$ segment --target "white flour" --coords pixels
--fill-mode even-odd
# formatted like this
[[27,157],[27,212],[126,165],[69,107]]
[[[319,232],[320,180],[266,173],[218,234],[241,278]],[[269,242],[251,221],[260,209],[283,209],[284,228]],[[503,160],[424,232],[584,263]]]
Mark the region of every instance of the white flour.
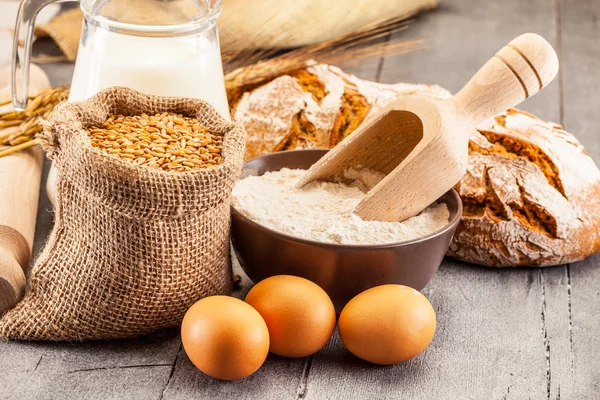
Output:
[[447,225],[449,220],[449,212],[446,204],[434,204],[418,215],[403,222],[364,221],[352,212],[368,190],[377,184],[384,177],[379,172],[364,170],[349,170],[344,175],[350,184],[323,182],[314,182],[301,189],[295,188],[295,184],[307,171],[284,169],[280,171],[267,173],[261,176],[251,176],[237,182],[233,190],[233,203],[235,208],[245,216],[269,228],[296,237],[323,242],[343,244],[376,244],[393,243],[420,238],[441,229]]

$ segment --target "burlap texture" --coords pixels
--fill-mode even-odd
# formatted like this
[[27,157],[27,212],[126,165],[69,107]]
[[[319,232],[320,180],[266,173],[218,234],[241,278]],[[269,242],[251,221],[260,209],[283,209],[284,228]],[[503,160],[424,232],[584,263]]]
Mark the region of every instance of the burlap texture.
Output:
[[53,39],[59,47],[68,61],[74,62],[77,56],[80,38],[82,31],[83,12],[78,8],[70,10],[66,11],[60,14],[47,24],[43,24],[35,27],[35,36],[39,38],[49,37]]
[[[245,133],[241,125],[224,120],[211,106],[200,100],[149,96],[124,88],[111,88],[84,102],[62,104],[56,111],[40,137],[43,147],[60,171],[55,208],[55,224],[44,250],[35,263],[30,275],[30,288],[24,299],[0,319],[0,335],[12,339],[43,340],[79,340],[136,337],[162,328],[178,326],[188,308],[196,301],[205,296],[230,293],[231,271],[229,251],[230,193],[242,167]],[[223,164],[214,167],[183,173],[168,172],[139,166],[103,153],[93,147],[84,128],[104,122],[110,113],[137,114],[171,111],[197,118],[214,134],[223,135]]]

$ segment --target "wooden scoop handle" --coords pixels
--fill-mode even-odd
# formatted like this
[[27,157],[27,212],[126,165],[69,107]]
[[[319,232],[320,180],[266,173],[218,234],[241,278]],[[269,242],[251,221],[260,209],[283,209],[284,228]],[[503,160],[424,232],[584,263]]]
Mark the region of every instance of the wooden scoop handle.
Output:
[[451,101],[455,104],[457,113],[463,117],[470,119],[473,126],[507,109],[515,106],[536,93],[553,80],[558,72],[559,64],[557,55],[551,45],[539,35],[531,33],[527,33],[517,37],[499,51],[479,70],[460,92],[453,97]]

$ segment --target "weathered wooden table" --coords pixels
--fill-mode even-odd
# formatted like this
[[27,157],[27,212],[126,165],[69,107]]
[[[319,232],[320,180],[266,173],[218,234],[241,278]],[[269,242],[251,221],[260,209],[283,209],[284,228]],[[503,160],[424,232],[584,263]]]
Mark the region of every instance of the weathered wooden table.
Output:
[[[310,358],[290,360],[270,355],[264,366],[253,376],[237,382],[221,382],[205,376],[193,367],[182,349],[178,331],[163,332],[135,340],[60,344],[0,342],[0,399],[15,399],[356,399],[600,399],[600,254],[579,263],[544,269],[486,269],[446,259],[435,278],[424,291],[437,311],[438,329],[431,346],[419,357],[402,365],[379,367],[360,361],[345,350],[336,334],[324,349]],[[341,65],[347,70],[367,79],[389,82],[399,81],[437,83],[455,92],[499,48],[521,32],[532,31],[545,36],[556,48],[562,64],[559,76],[543,93],[526,102],[522,107],[546,119],[562,123],[582,141],[596,161],[600,163],[600,139],[597,135],[600,122],[600,2],[596,0],[491,0],[484,2],[464,0],[445,0],[438,10],[422,16],[402,35],[427,39],[427,48],[408,55],[382,57],[377,60]],[[44,193],[40,201],[35,251],[39,251],[52,225],[51,207]],[[54,85],[70,82],[72,65],[46,65]],[[241,297],[252,284],[245,278]]]

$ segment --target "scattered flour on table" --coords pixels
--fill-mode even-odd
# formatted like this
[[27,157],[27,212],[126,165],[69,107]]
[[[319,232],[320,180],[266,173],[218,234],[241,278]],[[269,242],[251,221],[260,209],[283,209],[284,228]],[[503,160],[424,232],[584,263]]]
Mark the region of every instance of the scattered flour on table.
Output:
[[261,176],[250,176],[237,182],[233,190],[233,203],[235,208],[248,218],[274,230],[296,237],[323,242],[343,244],[381,244],[398,242],[420,238],[441,229],[447,225],[450,217],[447,205],[443,203],[432,205],[418,215],[402,222],[364,221],[352,212],[366,193],[385,176],[381,173],[370,170],[349,170],[344,173],[344,182],[313,182],[300,189],[294,187],[307,170],[284,169],[276,172],[268,172]]

